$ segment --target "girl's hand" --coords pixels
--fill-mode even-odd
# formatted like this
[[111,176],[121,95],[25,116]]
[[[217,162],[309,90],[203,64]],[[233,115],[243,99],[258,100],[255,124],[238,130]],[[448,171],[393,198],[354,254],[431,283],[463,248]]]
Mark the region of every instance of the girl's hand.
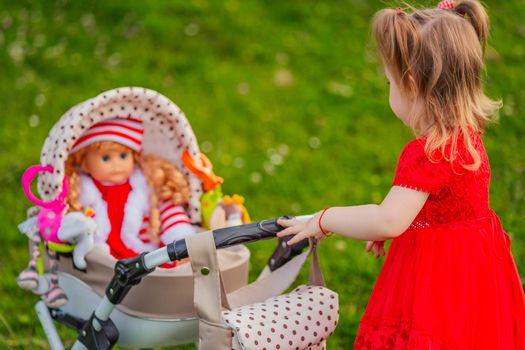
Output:
[[296,235],[290,239],[287,243],[288,245],[292,245],[306,238],[312,237],[313,238],[321,238],[323,235],[319,227],[318,223],[318,219],[320,214],[318,213],[306,221],[302,221],[297,219],[280,219],[276,222],[280,225],[287,228],[277,233],[277,237],[282,237],[290,235]]
[[385,255],[384,245],[384,241],[367,241],[366,246],[366,252],[368,252],[372,251],[375,257],[378,258]]

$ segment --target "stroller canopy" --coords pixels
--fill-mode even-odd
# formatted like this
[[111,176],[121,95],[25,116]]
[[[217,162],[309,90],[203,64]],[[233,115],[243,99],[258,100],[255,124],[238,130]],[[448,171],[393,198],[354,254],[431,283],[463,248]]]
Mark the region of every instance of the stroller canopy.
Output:
[[192,223],[199,223],[201,219],[200,197],[202,193],[202,182],[182,164],[181,159],[182,152],[187,149],[194,160],[200,165],[199,148],[194,133],[185,115],[178,106],[169,99],[156,91],[139,87],[123,87],[110,90],[102,93],[73,107],[64,114],[51,130],[42,149],[40,161],[42,165],[51,165],[54,169],[53,173],[41,173],[38,182],[38,190],[41,197],[45,200],[50,200],[56,197],[61,190],[64,173],[64,164],[74,143],[84,132],[93,125],[104,120],[119,117],[129,117],[142,120],[144,127],[143,154],[153,154],[172,162],[184,173],[189,183],[190,193],[188,208],[188,213]]

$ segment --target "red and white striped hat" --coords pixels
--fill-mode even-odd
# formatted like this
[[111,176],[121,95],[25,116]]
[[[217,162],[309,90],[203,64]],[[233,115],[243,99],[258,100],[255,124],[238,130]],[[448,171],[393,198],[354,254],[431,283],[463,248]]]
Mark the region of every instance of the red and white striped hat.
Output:
[[125,146],[139,153],[142,149],[143,136],[144,132],[142,121],[129,118],[112,118],[93,125],[85,132],[81,136],[74,145],[70,153],[74,153],[87,146],[93,143],[103,141],[112,141]]

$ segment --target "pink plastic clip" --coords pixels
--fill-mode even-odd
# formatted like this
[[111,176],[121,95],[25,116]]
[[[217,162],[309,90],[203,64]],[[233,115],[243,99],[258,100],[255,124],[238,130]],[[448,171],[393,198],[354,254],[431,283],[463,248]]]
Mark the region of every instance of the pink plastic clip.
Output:
[[46,242],[51,241],[55,243],[63,244],[63,242],[58,239],[58,231],[60,227],[66,207],[65,199],[66,199],[68,188],[67,180],[65,176],[62,183],[62,191],[55,199],[47,202],[37,198],[32,194],[30,186],[32,181],[39,172],[46,172],[53,173],[54,169],[52,166],[47,166],[35,165],[28,168],[24,173],[22,177],[22,185],[24,192],[29,200],[41,208],[37,218],[37,227],[42,237]]

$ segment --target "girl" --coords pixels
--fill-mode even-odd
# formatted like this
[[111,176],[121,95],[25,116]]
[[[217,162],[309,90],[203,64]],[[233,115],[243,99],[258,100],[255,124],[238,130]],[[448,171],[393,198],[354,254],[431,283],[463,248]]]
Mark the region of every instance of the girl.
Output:
[[95,237],[95,244],[106,249],[117,259],[129,258],[146,251],[150,251],[159,247],[159,243],[166,244],[195,233],[182,206],[188,200],[189,190],[186,180],[180,171],[172,164],[155,156],[144,156],[140,154],[142,147],[143,127],[141,121],[128,118],[115,118],[92,125],[76,142],[66,163],[66,173],[70,186],[67,202],[72,212],[88,207],[94,209],[97,226]]
[[510,249],[510,241],[495,213],[489,209],[489,190],[490,168],[481,137],[484,127],[501,104],[485,96],[481,83],[484,48],[488,34],[489,20],[484,8],[477,1],[467,0],[455,5],[450,1],[444,1],[436,8],[404,12],[400,10],[385,9],[377,13],[372,25],[380,58],[390,85],[390,106],[396,116],[414,131],[417,138],[406,145],[400,156],[392,188],[381,204],[327,208],[306,222],[292,219],[279,221],[285,228],[278,236],[295,235],[288,243],[293,244],[307,237],[321,238],[329,232],[369,242],[366,249],[378,255],[383,254],[383,241],[393,239],[391,247],[364,314],[354,349],[525,349],[525,297]]

